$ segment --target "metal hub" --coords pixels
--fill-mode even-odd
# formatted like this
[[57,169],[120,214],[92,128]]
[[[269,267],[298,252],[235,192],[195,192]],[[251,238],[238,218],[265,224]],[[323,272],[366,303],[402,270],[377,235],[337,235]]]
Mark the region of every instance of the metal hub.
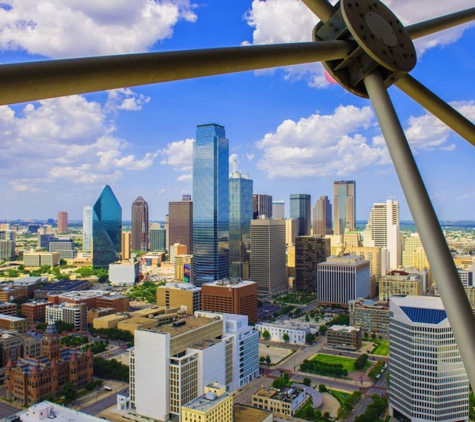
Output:
[[416,63],[416,55],[413,42],[399,19],[382,3],[378,0],[342,0],[335,6],[336,12],[324,25],[321,21],[314,29],[313,36],[314,41],[346,40],[355,42],[354,50],[344,59],[324,62],[324,66],[334,79],[338,81],[344,88],[357,95],[368,98],[365,86],[363,82],[365,77],[376,68],[380,69],[386,87],[390,86],[400,78],[412,70]]

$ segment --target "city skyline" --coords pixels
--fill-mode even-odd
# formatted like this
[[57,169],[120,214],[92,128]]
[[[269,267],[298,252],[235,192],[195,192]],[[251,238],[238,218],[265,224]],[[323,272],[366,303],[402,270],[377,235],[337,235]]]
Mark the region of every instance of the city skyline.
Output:
[[[332,198],[331,185],[334,180],[356,180],[358,184],[357,219],[365,218],[372,204],[391,198],[400,201],[401,220],[411,219],[368,101],[348,95],[344,90],[325,81],[320,65],[303,65],[272,71],[250,72],[135,88],[4,107],[0,107],[0,173],[5,181],[0,190],[5,202],[0,218],[51,218],[60,210],[67,211],[71,220],[81,219],[82,207],[92,204],[106,182],[111,185],[121,205],[131,203],[139,194],[148,198],[151,220],[163,220],[168,202],[180,200],[181,194],[191,192],[191,154],[195,126],[200,123],[217,122],[233,134],[230,149],[230,160],[238,159],[241,170],[255,180],[255,191],[272,195],[275,200],[286,199],[295,191]],[[158,51],[308,40],[317,19],[298,1],[274,2],[249,1],[223,5],[216,1],[196,2],[196,8],[183,0],[165,20],[157,18],[162,2],[149,19],[137,6],[132,14],[128,5],[114,8],[114,20],[120,31],[109,31],[106,7],[102,12],[79,5],[68,14],[65,6],[57,4],[58,14],[46,17],[40,9],[12,1],[10,7],[1,7],[0,25],[6,26],[12,22],[35,22],[35,37],[27,37],[26,27],[17,26],[0,42],[2,63],[127,52]],[[434,119],[393,87],[390,92],[413,147],[440,219],[470,219],[475,202],[467,175],[475,154],[473,148]],[[475,87],[470,78],[475,66],[471,53],[475,35],[473,26],[459,38],[465,26],[419,40],[416,44],[421,61],[412,74],[473,120],[475,116]],[[436,6],[413,8],[408,0],[403,0],[393,7],[403,22],[415,22],[473,6],[471,0],[460,0]],[[63,36],[60,23],[68,16],[75,36],[64,37],[61,46],[50,38]],[[121,33],[137,34],[132,45]],[[154,31],[149,31],[146,19],[154,20]],[[212,34],[215,30],[221,34],[219,42]],[[127,206],[123,218],[130,219]],[[293,16],[291,26],[287,20],[289,15]],[[87,32],[85,22],[92,23]]]

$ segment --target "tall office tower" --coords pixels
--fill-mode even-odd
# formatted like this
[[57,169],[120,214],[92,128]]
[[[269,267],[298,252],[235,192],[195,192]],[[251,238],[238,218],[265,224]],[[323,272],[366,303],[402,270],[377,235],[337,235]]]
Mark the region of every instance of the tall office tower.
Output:
[[290,194],[290,219],[298,219],[299,223],[299,231],[297,235],[302,236],[310,235],[311,231],[311,196],[307,194]]
[[235,167],[229,179],[229,202],[230,206],[229,223],[229,273],[231,277],[249,278],[250,252],[250,226],[253,215],[253,181],[246,176],[241,174]]
[[388,256],[387,261],[389,269],[397,269],[401,264],[401,239],[399,225],[399,206],[398,201],[387,200],[386,203],[375,203],[371,209],[367,226],[363,234],[364,240],[364,246],[369,247],[375,247],[386,248]]
[[272,218],[277,219],[284,219],[285,217],[285,201],[281,200],[277,201],[273,201],[272,204]]
[[92,247],[92,243],[93,219],[93,209],[90,205],[83,208],[83,251],[90,252]]
[[149,231],[150,251],[157,252],[166,252],[166,233],[165,229],[161,227],[160,223],[152,223],[150,227]]
[[334,196],[333,203],[333,209],[334,235],[343,235],[347,228],[351,231],[356,230],[356,188],[355,181],[335,181],[333,184],[333,192]]
[[64,211],[60,211],[59,213],[58,211],[58,234],[67,232],[68,230],[68,213]]
[[317,265],[320,263],[325,262],[331,251],[330,240],[322,237],[313,235],[314,236],[300,236],[296,238],[295,249],[295,282],[294,286],[298,290],[304,290],[316,292],[317,288]]
[[168,213],[165,217],[165,221],[164,225],[166,236],[166,249],[168,252],[170,248],[169,233],[169,217]]
[[259,219],[251,221],[251,280],[258,282],[258,295],[265,296],[287,291],[288,285],[286,276],[285,253],[285,220],[279,220]]
[[211,382],[217,382],[225,386],[227,391],[231,392],[243,386],[259,375],[259,334],[249,326],[246,316],[230,314],[219,314],[208,312],[195,312],[195,316],[189,317],[180,322],[149,329],[138,328],[135,332],[135,346],[130,351],[130,370],[133,375],[130,380],[130,394],[131,402],[138,414],[160,421],[167,421],[171,418],[178,420],[181,413],[181,407],[202,394],[205,386]]
[[317,298],[320,303],[331,303],[347,305],[350,300],[355,300],[359,298],[367,298],[370,293],[370,276],[369,261],[365,260],[359,256],[352,256],[347,255],[340,257],[332,256],[328,258],[326,262],[318,264],[317,271]]
[[132,218],[132,226],[131,230],[132,234],[132,250],[140,251],[145,252],[148,250],[148,246],[149,240],[148,241],[149,225],[149,210],[147,201],[143,197],[139,196],[132,204],[132,208],[131,212]]
[[[402,257],[402,265],[406,267],[412,267],[416,268],[420,270],[426,268],[430,270],[430,266],[419,235],[418,233],[411,233],[411,235],[404,238],[404,245]],[[431,280],[431,275],[429,277]]]
[[121,259],[125,261],[130,259],[131,257],[131,242],[132,236],[131,232],[122,232],[121,235]]
[[[16,237],[16,231],[12,230],[8,229],[0,229],[0,260],[8,260],[12,259],[15,255]],[[3,227],[9,227],[8,225]]]
[[273,216],[272,196],[265,194],[254,194],[252,199],[253,203],[253,219],[257,219],[262,216],[268,218],[272,218]]
[[315,203],[313,210],[313,234],[323,236],[332,234],[332,207],[330,202],[327,196],[321,196]]
[[225,127],[215,124],[204,124],[197,127],[196,141],[193,147],[193,196],[194,200],[193,221],[193,251],[192,274],[193,284],[200,286],[204,283],[228,277],[229,273],[229,142],[225,135]]
[[93,207],[93,235],[92,262],[94,268],[108,268],[109,264],[115,262],[118,258],[121,252],[122,209],[110,186],[106,185],[103,190],[98,199]]
[[295,244],[295,240],[298,235],[299,227],[299,220],[297,219],[285,219],[286,239],[285,241],[287,246],[288,245]]
[[185,244],[190,254],[193,249],[193,203],[191,200],[191,195],[183,195],[182,201],[175,201],[169,202],[169,245],[172,245],[176,243]]
[[444,308],[440,298],[425,296],[407,296],[405,297],[392,297],[390,303],[390,342],[391,346],[390,361],[390,386],[389,409],[391,415],[398,420],[423,422],[428,421],[448,422],[453,421],[467,421],[469,417],[469,384],[467,375]]

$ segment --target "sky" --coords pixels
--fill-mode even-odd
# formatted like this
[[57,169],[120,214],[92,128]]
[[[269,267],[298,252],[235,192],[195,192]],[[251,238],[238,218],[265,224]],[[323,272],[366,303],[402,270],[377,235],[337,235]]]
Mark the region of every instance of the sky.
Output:
[[[401,220],[411,220],[410,214],[369,101],[352,95],[339,86],[327,83],[320,63],[255,72],[246,72],[116,90],[0,107],[0,220],[57,218],[58,211],[68,211],[70,220],[81,219],[83,206],[93,205],[105,185],[109,183],[122,206],[124,219],[130,219],[131,204],[140,194],[149,202],[150,220],[164,220],[170,201],[180,200],[183,193],[191,193],[192,151],[197,124],[218,123],[225,127],[230,146],[230,163],[236,161],[239,170],[254,180],[254,192],[272,195],[274,200],[285,200],[288,214],[289,194],[310,193],[313,201],[326,194],[332,202],[333,180],[356,180],[357,220],[366,220],[372,203],[399,199]],[[298,0],[240,0],[236,1],[200,0],[69,0],[1,0],[0,5],[0,64],[52,59],[143,52],[155,52],[245,45],[310,41],[312,29],[319,20]],[[475,220],[475,191],[471,174],[475,157],[475,149],[394,86],[389,91],[440,219],[451,220]],[[475,122],[475,26],[467,24],[416,41],[418,64],[411,74],[471,120]],[[454,0],[450,2],[418,1],[415,9],[413,0],[385,0],[405,25],[473,7],[473,0]]]

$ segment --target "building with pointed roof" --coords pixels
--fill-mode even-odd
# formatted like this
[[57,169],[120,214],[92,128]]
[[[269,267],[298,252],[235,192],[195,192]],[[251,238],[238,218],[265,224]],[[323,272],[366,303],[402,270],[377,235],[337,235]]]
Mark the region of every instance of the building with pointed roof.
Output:
[[93,380],[93,354],[91,350],[83,352],[78,349],[62,346],[61,337],[54,324],[49,324],[41,341],[41,355],[35,358],[28,356],[20,360],[15,364],[11,358],[7,363],[5,371],[6,398],[21,405],[33,405],[43,400],[48,396],[59,397],[61,388],[65,383],[70,382],[78,389],[84,388],[87,383]]

